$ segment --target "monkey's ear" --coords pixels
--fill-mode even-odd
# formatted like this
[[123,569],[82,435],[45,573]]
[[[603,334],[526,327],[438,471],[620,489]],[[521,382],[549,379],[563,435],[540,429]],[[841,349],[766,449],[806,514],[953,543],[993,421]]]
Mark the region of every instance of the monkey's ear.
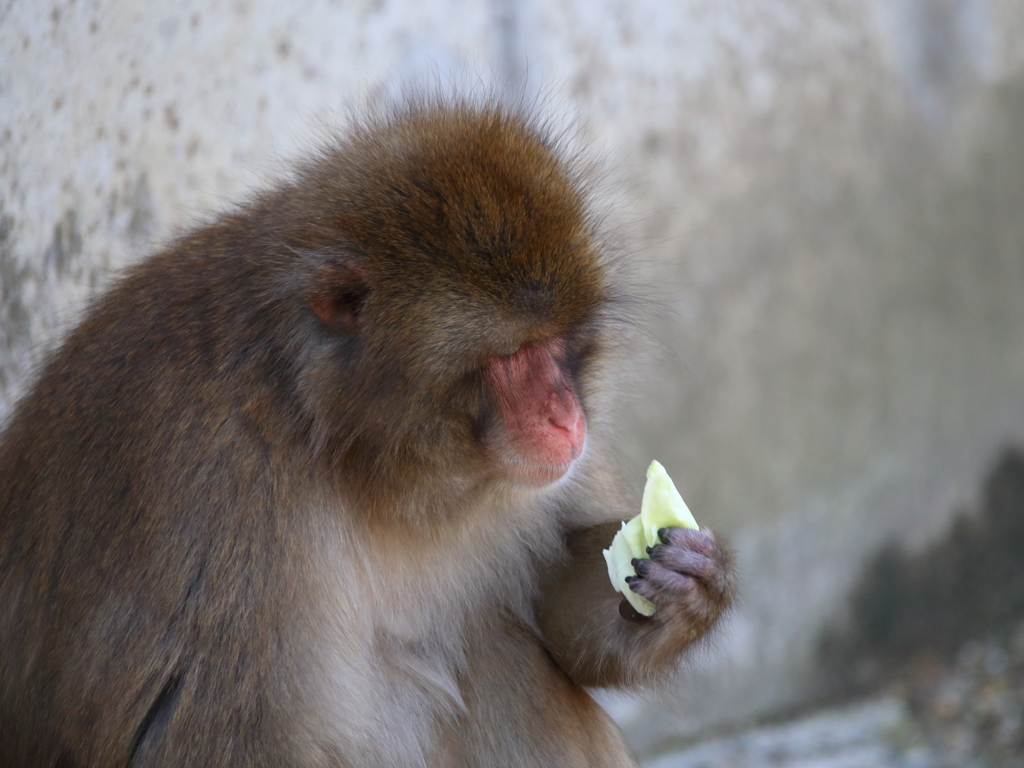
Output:
[[329,328],[342,333],[355,334],[359,331],[362,309],[370,290],[370,286],[360,266],[351,262],[335,261],[318,269],[312,283],[307,298],[310,307],[315,315]]

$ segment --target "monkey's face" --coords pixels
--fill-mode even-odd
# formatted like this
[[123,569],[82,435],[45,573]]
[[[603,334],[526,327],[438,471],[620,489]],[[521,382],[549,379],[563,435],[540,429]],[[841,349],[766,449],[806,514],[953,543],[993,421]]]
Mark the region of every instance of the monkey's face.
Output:
[[413,463],[471,479],[489,477],[537,488],[557,482],[584,452],[587,434],[586,397],[591,385],[589,366],[601,345],[600,302],[595,298],[583,313],[554,313],[535,307],[515,306],[511,301],[479,296],[466,288],[474,283],[425,279],[422,289],[412,290],[408,282],[392,287],[366,270],[359,286],[333,284],[338,297],[332,302],[314,293],[309,306],[335,334],[345,353],[336,358],[331,390],[334,402],[328,417],[342,436],[358,435],[359,446]]
[[491,425],[491,437],[488,447],[497,463],[514,479],[530,485],[546,485],[561,478],[583,451],[586,437],[586,421],[576,382],[567,367],[564,340],[556,339],[545,343],[529,343],[506,357],[491,356],[486,362],[483,379],[485,386],[495,405],[497,424]]
[[359,136],[327,165],[334,179],[320,175],[313,184],[331,203],[318,218],[331,223],[317,247],[344,242],[349,250],[318,273],[308,303],[318,318],[348,344],[336,410],[349,416],[341,432],[359,430],[375,448],[439,470],[495,477],[539,488],[560,479],[584,451],[587,431],[585,412],[586,364],[599,347],[600,311],[606,294],[604,269],[585,215],[584,195],[549,145],[524,122],[497,114],[454,122],[449,115],[412,115],[391,125],[389,140],[404,147],[403,153],[374,151],[380,144],[361,146]]

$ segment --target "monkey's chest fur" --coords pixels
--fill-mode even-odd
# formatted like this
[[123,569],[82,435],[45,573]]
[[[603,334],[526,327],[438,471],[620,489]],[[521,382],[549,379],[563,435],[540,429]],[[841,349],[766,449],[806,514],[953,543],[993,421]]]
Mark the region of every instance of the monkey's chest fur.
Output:
[[[557,557],[561,533],[543,498],[464,511],[457,529],[440,536],[428,530],[396,530],[390,533],[388,547],[374,547],[367,532],[330,523],[352,517],[325,514],[316,535],[319,552],[312,572],[310,612],[303,633],[307,654],[303,690],[311,734],[320,734],[315,750],[324,761],[342,756],[354,765],[418,766],[531,764],[533,759],[559,762],[567,756],[540,750],[531,755],[530,721],[538,710],[550,709],[553,717],[572,719],[579,704],[573,694],[561,700],[536,686],[533,677],[563,677],[542,649],[531,611],[539,561]],[[508,731],[509,720],[521,720],[518,738],[503,744],[488,735]],[[588,712],[578,727],[593,728]],[[333,743],[323,742],[323,734],[333,734]]]

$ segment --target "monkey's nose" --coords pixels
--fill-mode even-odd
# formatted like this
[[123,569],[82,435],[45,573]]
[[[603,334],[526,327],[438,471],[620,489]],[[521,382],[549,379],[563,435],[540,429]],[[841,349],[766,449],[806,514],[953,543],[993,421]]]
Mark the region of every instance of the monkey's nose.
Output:
[[585,422],[578,402],[573,392],[569,389],[564,389],[559,392],[553,393],[547,403],[548,420],[551,425],[565,433],[563,439],[567,441],[573,460],[579,456],[585,435]]

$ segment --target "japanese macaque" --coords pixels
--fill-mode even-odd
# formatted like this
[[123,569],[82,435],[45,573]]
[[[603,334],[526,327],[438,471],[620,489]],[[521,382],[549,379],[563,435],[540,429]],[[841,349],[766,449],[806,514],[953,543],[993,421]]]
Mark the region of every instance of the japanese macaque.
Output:
[[137,264],[94,304],[48,362],[10,420],[0,447],[0,761],[3,766],[133,766],[558,767],[635,765],[618,730],[582,686],[641,686],[669,676],[684,649],[706,633],[732,598],[729,558],[710,533],[670,528],[638,568],[631,587],[658,606],[650,620],[633,613],[611,586],[601,551],[639,505],[619,490],[607,456],[607,412],[614,349],[628,313],[580,174],[537,123],[512,108],[420,101],[366,121],[279,184]]

